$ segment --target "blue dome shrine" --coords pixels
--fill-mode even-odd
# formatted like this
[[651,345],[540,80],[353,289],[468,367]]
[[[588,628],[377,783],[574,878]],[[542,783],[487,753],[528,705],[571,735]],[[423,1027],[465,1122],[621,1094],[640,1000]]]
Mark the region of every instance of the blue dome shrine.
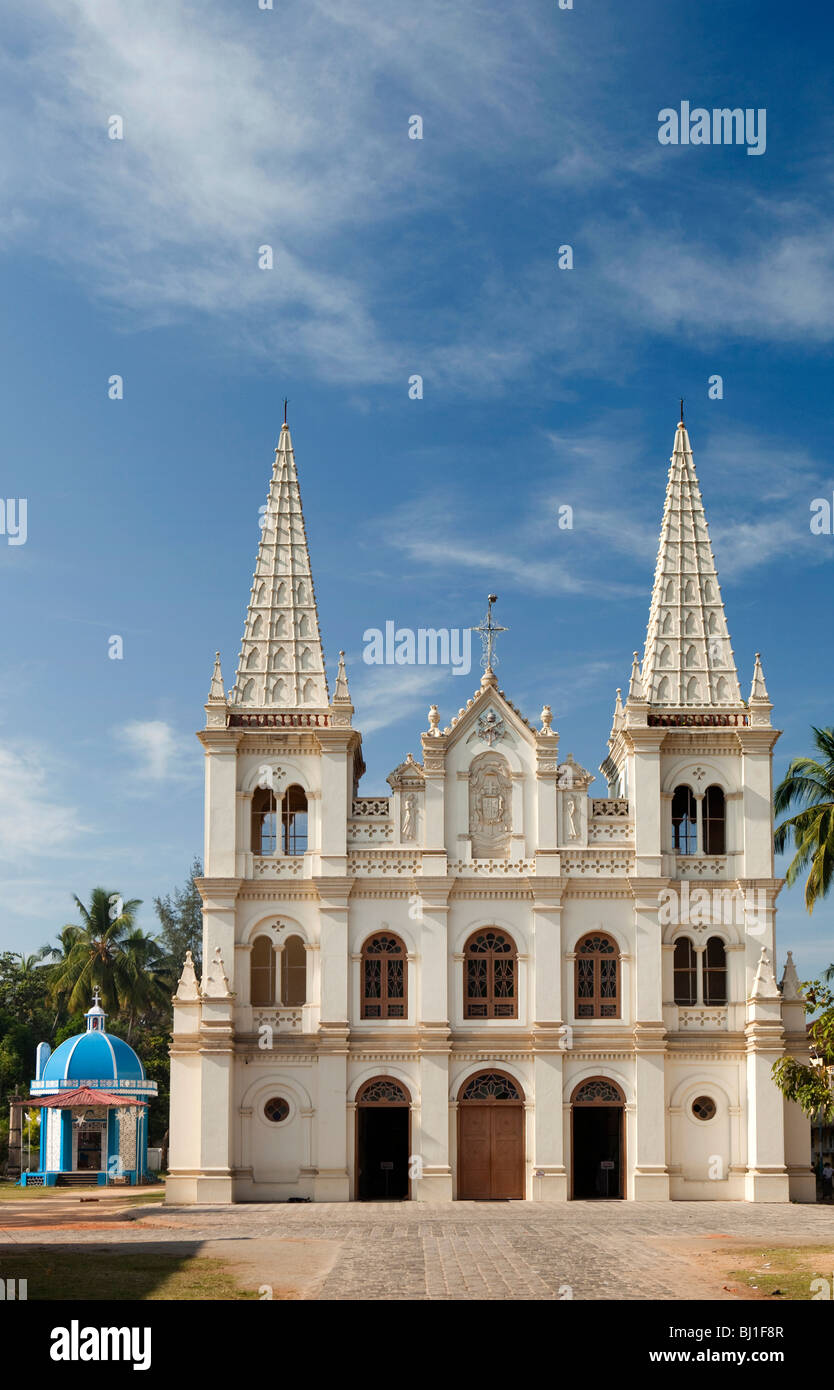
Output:
[[53,1052],[45,1042],[38,1045],[35,1080],[31,1083],[31,1102],[41,1106],[41,1141],[39,1169],[22,1174],[21,1183],[31,1186],[137,1184],[147,1177],[148,1101],[157,1095],[157,1083],[148,1080],[138,1055],[125,1040],[105,1031],[106,1016],[96,987],[92,1007],[86,1012],[86,1031],[62,1042]]

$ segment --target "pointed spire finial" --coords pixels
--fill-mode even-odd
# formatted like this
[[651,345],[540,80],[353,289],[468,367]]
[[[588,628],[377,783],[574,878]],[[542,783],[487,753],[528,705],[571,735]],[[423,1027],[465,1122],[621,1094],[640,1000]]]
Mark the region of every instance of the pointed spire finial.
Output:
[[213,998],[231,998],[231,993],[222,955],[221,948],[217,946],[214,953],[214,957],[209,963],[207,972],[204,973],[202,993],[204,997]]
[[182,972],[178,982],[175,998],[181,1001],[194,1001],[199,999],[199,982],[197,978],[191,950],[187,949]]
[[288,428],[287,414],[288,400],[287,398],[284,398],[284,408],[283,427]]
[[683,425],[684,423],[684,398],[680,398],[680,424]]
[[779,998],[779,990],[776,982],[771,959],[766,948],[762,947],[753,986],[750,997],[752,1000],[763,999],[772,999]]
[[639,654],[636,650],[633,654],[633,663],[629,686],[628,697],[629,702],[637,701],[639,702],[645,699],[639,660]]
[[791,951],[788,950],[781,985],[781,989],[783,1001],[796,1001],[804,999],[800,986],[800,983]]
[[225,698],[221,666],[220,654],[218,650],[215,654],[215,659],[213,672],[208,699],[209,703],[225,703]]
[[759,726],[769,726],[772,707],[766,687],[763,670],[759,653],[756,653],[754,671],[748,703],[751,711],[752,723]]
[[755,661],[753,678],[751,687],[750,700],[769,700],[768,693],[766,688],[760,653],[755,653]]

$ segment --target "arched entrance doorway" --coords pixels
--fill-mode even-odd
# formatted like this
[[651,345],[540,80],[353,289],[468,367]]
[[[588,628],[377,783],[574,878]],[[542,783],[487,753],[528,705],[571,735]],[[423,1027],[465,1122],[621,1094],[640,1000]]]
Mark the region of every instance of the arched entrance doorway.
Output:
[[409,1196],[410,1114],[410,1097],[403,1084],[389,1077],[378,1077],[364,1084],[357,1095],[356,1162],[356,1191],[358,1200],[401,1200]]
[[624,1198],[624,1096],[619,1087],[608,1078],[596,1077],[581,1083],[573,1092],[571,1112],[572,1132],[572,1195],[574,1199],[599,1199]]
[[523,1096],[516,1082],[503,1072],[484,1071],[468,1079],[459,1092],[458,1121],[458,1200],[505,1200],[524,1198],[524,1117]]

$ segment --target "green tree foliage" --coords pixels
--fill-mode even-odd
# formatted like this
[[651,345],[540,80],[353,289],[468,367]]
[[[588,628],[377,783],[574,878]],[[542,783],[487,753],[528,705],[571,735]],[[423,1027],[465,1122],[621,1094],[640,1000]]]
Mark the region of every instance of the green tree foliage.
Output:
[[807,869],[808,873],[805,884],[805,903],[809,913],[813,912],[815,904],[828,894],[834,872],[834,728],[812,728],[814,742],[820,758],[801,757],[793,760],[774,794],[774,807],[777,817],[795,807],[803,808],[782,822],[775,831],[776,852],[783,853],[792,841],[795,852],[786,872],[786,882],[792,886]]
[[192,863],[186,885],[163,897],[154,898],[154,906],[161,924],[160,941],[170,960],[178,980],[187,950],[191,950],[198,976],[202,974],[202,901],[195,881],[202,876],[202,862],[197,856]]
[[[806,870],[805,905],[810,915],[818,902],[825,898],[834,880],[834,729],[812,727],[813,741],[819,758],[801,757],[793,760],[774,794],[774,808],[777,816],[801,807],[777,826],[774,837],[775,851],[782,853],[792,844],[795,852],[786,872],[786,882],[793,885]],[[808,1015],[818,1014],[808,1029],[813,1062],[810,1066],[790,1057],[783,1057],[773,1067],[774,1080],[785,1096],[797,1103],[805,1114],[812,1118],[820,1114],[826,1123],[834,1121],[834,993],[830,987],[834,980],[833,964],[824,973],[821,981],[812,981],[802,986]]]
[[[58,930],[55,943],[29,956],[0,951],[0,1164],[4,1163],[8,1153],[8,1102],[11,1095],[28,1096],[38,1042],[47,1041],[53,1050],[67,1038],[85,1030],[84,1014],[91,1004],[94,986],[98,985],[107,1016],[107,1031],[127,1039],[143,1061],[148,1077],[158,1082],[159,1098],[151,1103],[149,1114],[150,1143],[160,1145],[168,1128],[169,1058],[172,1016],[171,999],[187,948],[198,962],[202,934],[201,903],[193,880],[201,874],[200,860],[194,859],[186,886],[154,901],[163,928],[157,936],[143,932],[135,923],[137,900],[126,900],[99,887],[93,890],[88,905],[74,897],[79,920]],[[32,1145],[37,1143],[35,1126]]]
[[[809,1026],[809,1038],[813,1061],[810,1066],[790,1057],[783,1057],[773,1066],[773,1075],[780,1090],[790,1099],[796,1102],[807,1116],[812,1119],[820,1115],[824,1123],[834,1122],[834,1026],[834,992],[821,981],[812,981],[802,986],[806,999],[806,1012],[811,1015],[821,1008],[820,1016]],[[834,965],[825,972],[824,979],[834,979]]]

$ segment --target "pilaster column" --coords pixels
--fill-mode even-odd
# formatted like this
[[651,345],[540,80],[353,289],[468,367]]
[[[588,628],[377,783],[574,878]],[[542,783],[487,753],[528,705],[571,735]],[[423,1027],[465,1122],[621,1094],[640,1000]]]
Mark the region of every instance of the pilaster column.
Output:
[[206,728],[197,734],[205,750],[205,807],[204,872],[207,877],[233,877],[236,873],[237,794],[236,789],[238,730]]
[[663,1021],[662,996],[662,932],[659,922],[660,894],[667,880],[633,879],[629,881],[634,900],[635,945],[634,962],[635,1021],[634,1026],[636,1112],[634,1128],[634,1152],[630,1164],[632,1171],[632,1192],[634,1200],[669,1200],[669,1182],[666,1158],[666,1125],[665,1078],[666,1031]]
[[533,1020],[535,1109],[534,1114],[534,1163],[532,1193],[534,1201],[567,1201],[568,1192],[563,1115],[563,1067],[565,1050],[572,1035],[562,1022],[562,883],[558,878],[531,877],[529,881],[533,896],[533,958],[531,974],[530,1016]]
[[541,746],[543,740],[538,739],[538,755],[536,781],[537,804],[536,849],[537,855],[554,855],[558,847],[557,803],[558,759],[558,738],[554,735],[547,740],[545,747]]
[[781,1015],[781,996],[776,984],[769,955],[763,949],[747,1008],[747,1022],[745,1030],[747,1041],[747,1172],[745,1178],[745,1196],[747,1201],[768,1202],[787,1202],[789,1198],[789,1179],[785,1164],[784,1098],[773,1082],[771,1071],[773,1065],[784,1053],[784,1033]]
[[238,790],[236,797],[236,871],[239,877],[247,877],[252,853],[251,822],[252,793]]
[[735,872],[749,879],[771,879],[773,874],[772,795],[772,750],[780,732],[769,729],[738,728],[735,733],[742,747],[742,766],[743,863]]
[[511,821],[512,829],[510,839],[511,845],[510,858],[515,859],[524,857],[526,852],[526,841],[524,817],[524,784],[525,774],[521,771],[511,771]]
[[445,817],[445,797],[446,777],[445,756],[447,740],[443,734],[423,733],[422,738],[423,761],[425,784],[425,822],[424,847],[422,859],[424,872],[431,876],[445,876],[447,864]]
[[415,1200],[430,1202],[449,1201],[452,1197],[452,1177],[449,1147],[449,1066],[450,1036],[448,1010],[448,901],[449,885],[445,878],[423,877],[418,882],[420,916],[417,921],[415,934],[419,943],[419,1006],[421,1101],[420,1122],[420,1177],[412,1181],[412,1194]]
[[235,877],[221,878],[206,876],[195,881],[203,903],[203,950],[202,955],[205,971],[214,957],[216,947],[220,948],[232,992],[236,990],[235,975],[235,935],[236,899],[243,880]]
[[674,854],[673,827],[672,823],[671,808],[673,797],[672,793],[660,792],[661,839],[661,852],[665,854]]
[[359,737],[351,728],[316,729],[316,736],[321,749],[321,812],[318,863],[318,872],[339,877],[345,874],[347,865],[347,821],[353,785],[353,753]]
[[348,953],[348,896],[352,880],[345,878],[315,879],[320,898],[321,1020],[319,1025],[318,1098],[316,1117],[316,1159],[317,1175],[313,1181],[316,1201],[349,1200],[348,1141],[345,1117],[349,1028],[348,997],[349,962]]
[[633,811],[635,842],[636,874],[655,876],[661,872],[661,850],[660,747],[666,735],[665,729],[643,727],[629,727],[627,732],[632,744],[632,774],[629,798]]

